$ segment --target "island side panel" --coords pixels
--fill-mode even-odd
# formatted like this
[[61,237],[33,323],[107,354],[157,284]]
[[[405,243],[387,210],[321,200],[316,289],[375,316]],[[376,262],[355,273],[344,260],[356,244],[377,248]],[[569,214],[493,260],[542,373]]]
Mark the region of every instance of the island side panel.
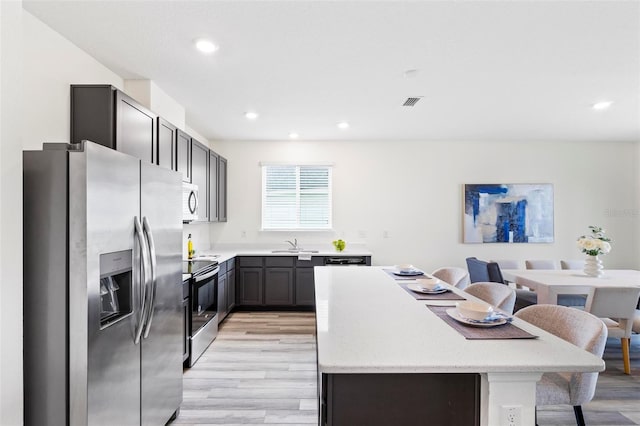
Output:
[[348,425],[362,425],[375,426],[424,424],[427,418],[430,424],[447,425],[480,425],[480,394],[481,378],[479,374],[466,373],[460,374],[436,373],[432,374],[322,374],[321,411],[321,425],[333,426]]

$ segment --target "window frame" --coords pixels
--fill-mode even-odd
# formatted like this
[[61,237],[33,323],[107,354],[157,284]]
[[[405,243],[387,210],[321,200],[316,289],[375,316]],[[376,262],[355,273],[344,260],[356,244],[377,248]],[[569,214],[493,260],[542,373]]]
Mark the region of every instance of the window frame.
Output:
[[[320,232],[333,231],[333,163],[288,163],[261,162],[261,226],[261,231],[270,232],[288,231],[307,232]],[[296,186],[294,190],[296,198],[295,211],[295,226],[283,227],[273,227],[273,223],[265,223],[265,212],[267,208],[267,171],[268,167],[290,167],[295,168],[295,174]],[[300,170],[305,167],[320,168],[325,168],[327,171],[327,208],[326,212],[328,222],[326,227],[301,227],[301,211],[300,204],[301,192],[304,194],[300,187]]]

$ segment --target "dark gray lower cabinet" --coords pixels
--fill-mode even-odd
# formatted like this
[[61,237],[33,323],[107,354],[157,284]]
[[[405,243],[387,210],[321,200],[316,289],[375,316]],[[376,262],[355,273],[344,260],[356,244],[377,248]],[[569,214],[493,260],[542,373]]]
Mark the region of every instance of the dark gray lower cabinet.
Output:
[[293,268],[279,267],[281,268],[265,268],[265,280],[264,287],[265,305],[293,305]]
[[[314,266],[325,266],[325,256],[315,256],[308,260],[301,260],[296,256],[240,256],[236,258],[238,263],[238,274],[236,282],[238,287],[235,292],[236,297],[235,304],[244,307],[263,307],[268,306],[289,308],[294,307],[307,308],[315,306]],[[368,266],[371,262],[371,256],[364,256]],[[228,278],[227,283],[228,292],[230,286]]]
[[250,268],[241,268],[239,270],[237,296],[239,304],[247,306],[258,305],[263,305],[263,268],[258,268],[254,267]]
[[230,269],[227,273],[227,297],[228,313],[235,307],[236,303],[236,278],[235,269]]
[[225,272],[224,274],[218,276],[218,294],[217,305],[218,321],[221,322],[228,314],[227,293],[228,289],[227,287],[228,279],[227,281],[228,276]]
[[313,268],[296,268],[295,291],[295,304],[298,306],[311,306],[315,305],[314,276],[314,272]]

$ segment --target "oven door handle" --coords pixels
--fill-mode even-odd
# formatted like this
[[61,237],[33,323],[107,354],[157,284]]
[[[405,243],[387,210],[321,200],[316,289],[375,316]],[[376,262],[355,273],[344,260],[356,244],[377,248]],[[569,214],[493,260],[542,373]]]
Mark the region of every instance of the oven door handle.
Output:
[[152,320],[154,315],[157,289],[157,261],[155,245],[153,235],[147,217],[143,217],[143,231],[148,243],[150,261],[151,277],[151,285],[149,301],[150,303],[146,320],[146,323],[144,327],[144,338],[148,338]]
[[219,270],[219,266],[218,265],[215,269],[210,272],[207,273],[199,276],[194,277],[195,282],[197,283],[210,278],[218,274]]
[[148,258],[147,245],[143,233],[142,225],[137,215],[134,219],[134,230],[140,247],[142,268],[141,266],[141,277],[140,281],[141,293],[140,314],[137,322],[135,335],[134,338],[134,344],[139,344],[143,330],[146,314],[147,283],[149,275],[147,270]]

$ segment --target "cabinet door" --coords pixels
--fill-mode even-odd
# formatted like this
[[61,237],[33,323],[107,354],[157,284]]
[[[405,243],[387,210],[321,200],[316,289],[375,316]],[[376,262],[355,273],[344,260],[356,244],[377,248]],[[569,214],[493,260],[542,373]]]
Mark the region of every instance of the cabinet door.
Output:
[[227,222],[227,161],[224,157],[219,157],[218,170],[218,221],[223,222]]
[[116,149],[120,151],[153,164],[156,156],[157,143],[156,128],[156,122],[157,116],[150,111],[143,107],[134,100],[118,90],[116,93]]
[[183,301],[183,362],[187,360],[190,355],[189,335],[190,325],[189,323],[191,316],[190,298],[184,298]]
[[109,85],[71,85],[70,102],[71,109],[70,114],[71,127],[70,131],[71,143],[78,143],[84,140],[89,140],[116,150],[115,139],[115,118],[114,99],[116,88]]
[[218,282],[217,308],[218,318],[218,322],[221,322],[226,317],[228,312],[227,299],[227,274],[224,274],[219,277]]
[[209,217],[209,221],[214,222],[218,222],[218,175],[219,157],[214,151],[209,151]]
[[208,176],[209,150],[202,144],[192,139],[192,143],[191,182],[198,186],[199,200],[197,209],[198,221],[208,221],[207,191],[208,187]]
[[296,271],[295,298],[295,305],[310,306],[315,305],[314,280],[314,272],[313,268],[297,268]]
[[183,181],[191,183],[191,161],[190,157],[191,153],[191,137],[187,134],[179,129],[178,128],[177,137],[176,162],[177,167],[177,171],[182,172],[183,176]]
[[264,288],[265,300],[266,305],[293,305],[293,268],[265,268],[265,284]]
[[177,136],[177,128],[165,120],[159,117],[158,120],[158,144],[157,155],[155,159],[155,163],[162,167],[172,170],[177,170],[175,159],[176,144]]
[[230,313],[233,308],[235,307],[236,295],[235,273],[235,269],[232,269],[227,272],[227,303],[228,307],[227,311]]
[[239,298],[237,302],[241,305],[263,305],[263,268],[240,268],[239,271],[238,290],[237,294]]

